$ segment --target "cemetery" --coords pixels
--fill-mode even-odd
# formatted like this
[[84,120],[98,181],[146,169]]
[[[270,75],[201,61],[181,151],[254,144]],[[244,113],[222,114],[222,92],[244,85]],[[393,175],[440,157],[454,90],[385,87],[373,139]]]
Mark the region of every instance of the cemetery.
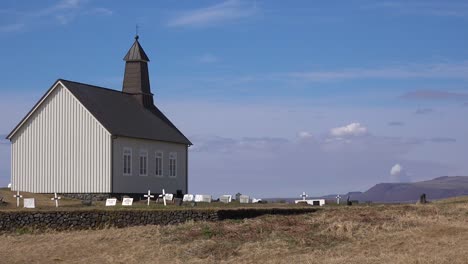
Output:
[[269,203],[253,203],[248,195],[239,195],[239,201],[234,201],[231,195],[223,195],[214,202],[211,195],[203,194],[187,194],[182,198],[174,198],[174,194],[166,193],[164,189],[159,195],[148,190],[147,194],[142,195],[142,199],[127,197],[121,199],[109,198],[103,201],[81,200],[63,197],[56,193],[52,194],[14,193],[4,187],[0,192],[1,197],[6,197],[4,204],[0,209],[0,232],[12,232],[23,228],[38,230],[46,229],[65,230],[88,229],[98,229],[112,227],[124,227],[144,225],[157,225],[178,224],[190,221],[219,221],[229,219],[244,219],[256,217],[263,215],[291,215],[317,212],[317,208],[291,204]]

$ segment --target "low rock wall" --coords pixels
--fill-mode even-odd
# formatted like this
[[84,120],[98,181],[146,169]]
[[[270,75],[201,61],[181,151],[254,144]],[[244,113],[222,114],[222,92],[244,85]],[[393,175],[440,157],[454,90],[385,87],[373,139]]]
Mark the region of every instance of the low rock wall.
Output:
[[197,221],[217,221],[229,219],[240,219],[256,217],[267,214],[284,215],[302,214],[314,212],[318,209],[312,208],[266,208],[252,209],[249,208],[245,209],[228,209],[224,210],[208,209],[176,210],[87,210],[65,211],[8,211],[0,212],[0,232],[13,232],[24,229],[42,230],[40,229],[67,230],[94,229],[99,229],[109,227],[125,227],[145,225],[163,225],[183,223],[190,220]]

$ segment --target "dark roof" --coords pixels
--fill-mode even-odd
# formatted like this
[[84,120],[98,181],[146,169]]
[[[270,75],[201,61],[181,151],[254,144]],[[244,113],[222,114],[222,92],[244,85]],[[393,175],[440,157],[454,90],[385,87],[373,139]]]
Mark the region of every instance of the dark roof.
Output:
[[135,41],[134,43],[124,58],[125,61],[146,61],[146,62],[150,61],[147,55],[146,54],[138,41],[138,36],[135,37]]
[[63,84],[112,135],[163,141],[179,143],[189,145],[193,145],[169,120],[157,107],[149,109],[143,107],[133,96],[133,95],[114,90],[86,84],[60,79]]

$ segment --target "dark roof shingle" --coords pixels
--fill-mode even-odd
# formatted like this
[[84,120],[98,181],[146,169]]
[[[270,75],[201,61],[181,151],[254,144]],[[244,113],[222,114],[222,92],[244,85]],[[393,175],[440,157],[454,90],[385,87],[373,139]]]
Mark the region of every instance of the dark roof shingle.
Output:
[[112,135],[154,140],[179,143],[189,145],[193,145],[157,107],[150,109],[145,108],[138,103],[132,95],[114,90],[90,85],[66,80],[60,80],[65,86]]

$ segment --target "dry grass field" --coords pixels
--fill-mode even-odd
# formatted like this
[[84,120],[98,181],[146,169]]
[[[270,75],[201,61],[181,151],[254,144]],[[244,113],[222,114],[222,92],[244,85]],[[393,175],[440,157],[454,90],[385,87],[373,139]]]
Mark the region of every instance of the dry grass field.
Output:
[[422,205],[384,205],[341,207],[329,207],[312,214],[291,216],[266,216],[247,220],[215,222],[193,222],[172,226],[148,226],[119,229],[112,229],[65,232],[52,232],[32,234],[5,234],[0,236],[0,263],[203,263],[468,263],[468,198],[458,198]]

